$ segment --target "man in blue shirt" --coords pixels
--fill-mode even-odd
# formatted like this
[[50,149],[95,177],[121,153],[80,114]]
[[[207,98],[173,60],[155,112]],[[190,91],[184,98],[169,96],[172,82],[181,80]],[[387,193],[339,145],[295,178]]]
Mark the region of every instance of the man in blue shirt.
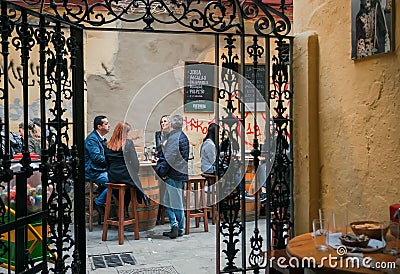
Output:
[[106,201],[106,197],[107,191],[106,184],[108,181],[107,164],[104,151],[106,144],[106,140],[104,137],[110,130],[110,125],[105,115],[101,115],[94,118],[94,130],[89,134],[85,140],[85,179],[93,181],[99,185],[105,188],[94,202],[94,207],[100,214],[104,214],[104,206]]

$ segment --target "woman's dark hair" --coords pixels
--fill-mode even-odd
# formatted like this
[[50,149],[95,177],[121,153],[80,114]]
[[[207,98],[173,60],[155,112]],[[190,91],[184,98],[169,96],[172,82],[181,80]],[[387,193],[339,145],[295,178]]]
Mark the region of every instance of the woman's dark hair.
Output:
[[208,131],[204,139],[203,138],[203,142],[207,140],[205,139],[211,139],[214,143],[215,144],[217,134],[219,131],[219,126],[215,123],[211,123],[208,128]]

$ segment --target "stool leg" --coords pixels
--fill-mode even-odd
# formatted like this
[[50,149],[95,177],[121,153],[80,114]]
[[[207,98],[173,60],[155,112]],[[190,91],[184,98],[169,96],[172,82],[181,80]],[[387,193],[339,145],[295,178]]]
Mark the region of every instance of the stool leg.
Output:
[[124,241],[124,194],[125,192],[123,187],[120,187],[118,193],[119,193],[118,210],[118,236],[119,244],[122,245]]
[[92,232],[93,230],[93,182],[91,181],[89,181],[89,232]]
[[106,199],[106,204],[104,216],[103,230],[102,235],[102,241],[106,241],[107,240],[108,228],[108,221],[110,214],[111,197],[112,193],[112,189],[108,186],[108,189]]
[[137,209],[137,200],[136,191],[131,187],[130,186],[131,199],[131,203],[132,211],[134,222],[134,232],[135,240],[139,240],[139,221]]
[[161,209],[160,207],[161,213],[161,224],[164,225],[165,223],[166,210],[165,206],[161,205],[160,204]]
[[212,198],[211,197],[212,204],[211,208],[212,212],[212,224],[215,225],[216,221],[216,211],[215,198],[216,200],[215,193],[215,188],[216,188],[214,179],[211,179],[209,186],[211,186],[212,190],[211,192]]
[[201,196],[203,209],[204,229],[205,232],[208,232],[208,222],[206,198],[204,187],[205,187],[205,180],[203,180],[200,182],[201,192]]
[[190,215],[191,211],[190,206],[190,194],[191,196],[190,189],[190,183],[187,183],[186,192],[186,203],[185,218],[186,216],[185,234],[187,235],[189,234],[190,226]]
[[159,185],[160,189],[160,195],[159,206],[160,216],[161,224],[164,225],[165,223],[166,211],[166,207],[163,205],[161,204],[164,202],[164,198],[166,189],[166,187],[163,183]]
[[[200,207],[198,193],[198,186],[199,182],[195,181],[197,182],[194,182],[194,186],[195,200],[195,212],[197,212],[198,214]],[[200,224],[200,217],[195,217],[195,224],[196,228],[198,228]]]

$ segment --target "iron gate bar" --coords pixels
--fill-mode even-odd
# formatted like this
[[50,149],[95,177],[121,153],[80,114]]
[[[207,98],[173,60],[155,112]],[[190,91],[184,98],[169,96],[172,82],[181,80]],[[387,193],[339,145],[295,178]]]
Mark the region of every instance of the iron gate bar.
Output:
[[[293,117],[291,116],[290,119],[290,130],[291,138],[290,136],[289,156],[291,161],[291,165],[289,170],[290,174],[289,180],[290,192],[290,213],[291,211],[290,218],[290,226],[291,228],[289,237],[292,238],[293,235],[295,235],[294,216],[294,199],[293,195],[294,191],[294,169],[293,165],[294,161],[294,154],[293,150],[294,144]],[[289,43],[289,72],[290,77],[289,80],[289,88],[291,92],[291,98],[293,98],[294,91],[293,86],[293,37],[287,37],[290,42]],[[291,100],[289,110],[290,116],[293,115],[293,104]]]
[[[245,191],[246,193],[245,184],[245,171],[246,173],[245,161],[241,160],[240,168],[241,170],[241,185],[242,185],[240,193],[241,197],[241,222],[243,227],[242,234],[242,253],[246,254],[247,233],[246,228],[247,224],[246,223],[246,198]],[[245,52],[246,50],[245,45],[245,41],[244,37],[240,37],[240,70],[238,71],[240,75],[244,75],[245,59]],[[243,86],[242,89],[238,89],[237,94],[240,99],[239,103],[239,107],[241,110],[245,110],[245,101],[244,97],[245,89]],[[240,140],[240,148],[241,159],[245,159],[245,141],[244,134]],[[246,255],[242,255],[242,265],[243,273],[245,273],[247,269],[247,259],[248,259]],[[245,128],[245,111],[241,111],[240,115],[241,117],[239,122],[241,127]],[[239,81],[239,79],[236,80]]]
[[[16,254],[24,255],[22,256],[15,256],[15,272],[20,273],[24,271],[27,267],[27,255],[25,251],[26,249],[26,228],[24,223],[23,225],[15,227],[15,250]],[[15,219],[17,220],[21,217],[27,216],[27,202],[25,198],[27,193],[27,189],[26,182],[27,180],[25,171],[21,171],[16,173],[16,181],[17,195],[22,193],[22,199],[15,205],[16,209]],[[18,199],[18,196],[15,198]]]
[[[83,29],[71,26],[71,36],[75,38],[74,44],[76,48],[74,58],[71,63],[72,65],[72,77],[74,86],[73,105],[73,119],[75,123],[73,125],[73,140],[74,144],[73,148],[74,154],[72,155],[75,159],[72,168],[72,172],[74,180],[74,204],[75,208],[85,208],[85,180],[84,176],[85,172],[84,165],[84,145],[85,133],[84,129],[85,123],[83,117],[85,117],[84,112],[84,66],[83,43]],[[79,220],[85,220],[85,211],[79,210],[75,211],[74,220],[75,229],[76,233],[75,237],[76,241],[76,248],[74,252],[74,260],[76,264],[73,269],[74,270],[82,269],[81,273],[87,269],[83,266],[86,261],[86,222],[82,222]]]
[[290,190],[290,178],[292,166],[292,161],[287,154],[287,150],[291,148],[292,141],[288,142],[288,133],[287,128],[291,126],[292,122],[290,117],[291,113],[289,113],[289,118],[284,117],[287,109],[283,104],[285,99],[292,100],[292,90],[287,89],[288,82],[291,80],[292,75],[288,75],[288,66],[291,66],[291,53],[289,49],[289,45],[283,39],[283,37],[278,37],[277,41],[277,46],[278,56],[272,57],[272,80],[274,85],[274,89],[270,91],[270,99],[276,99],[277,105],[275,109],[276,113],[274,120],[276,126],[277,138],[277,146],[274,164],[272,172],[269,177],[270,179],[272,173],[274,176],[274,182],[268,179],[269,184],[268,188],[270,191],[270,211],[273,215],[271,223],[271,228],[274,233],[274,249],[285,249],[288,230],[293,226],[291,219],[290,205],[292,197]]
[[[1,42],[2,46],[3,66],[8,65],[9,49],[9,45],[8,38],[11,32],[9,23],[9,19],[7,15],[6,8],[7,4],[2,2],[1,5],[2,9],[1,16],[1,20],[3,23],[1,34],[2,39]],[[3,73],[4,77],[4,85],[2,89],[2,93],[3,93],[1,97],[4,101],[4,113],[5,117],[9,117],[9,94],[8,83],[9,80],[7,68]],[[8,171],[11,164],[9,155],[7,155],[10,151],[9,134],[4,134],[4,151],[2,149],[0,152],[1,157],[5,165],[3,165]],[[8,123],[2,119],[0,121],[1,126],[1,130],[3,130],[3,125],[5,133],[9,132],[9,123]],[[11,176],[8,176],[8,178],[4,178],[8,183]],[[1,139],[3,136],[0,136]]]
[[[258,211],[258,195],[259,191],[258,182],[258,177],[257,173],[259,165],[259,156],[261,156],[257,135],[257,129],[258,125],[257,120],[257,100],[256,100],[258,91],[257,86],[257,81],[258,59],[261,58],[264,53],[264,48],[258,45],[258,40],[257,36],[253,36],[253,44],[247,47],[247,52],[253,60],[254,80],[254,113],[253,126],[254,130],[253,149],[250,154],[253,156],[254,169],[255,177],[254,175],[256,193],[255,194],[255,225],[252,238],[250,238],[251,248],[252,249],[249,256],[249,261],[251,268],[255,269],[254,273],[259,273],[259,269],[264,262],[264,256],[262,253],[262,245],[263,239],[259,232],[258,225],[258,218],[259,220]],[[268,114],[267,119],[267,121],[269,116]],[[245,99],[245,95],[243,98]]]
[[[144,31],[141,29],[137,29],[115,28],[100,28],[95,27],[81,26],[85,31],[96,31],[94,32],[102,31],[107,32],[136,33],[145,33],[152,34],[156,33],[167,34],[194,34],[197,36],[214,36],[217,34],[214,32],[208,32],[204,31],[200,32],[187,31],[183,30],[161,30]],[[244,37],[254,37],[254,34],[248,33],[229,33],[229,35],[231,35],[239,37],[243,36]],[[259,36],[262,37],[270,37],[274,38],[276,36],[268,34],[270,35]],[[228,35],[225,33],[221,33],[218,35]]]
[[[270,179],[270,171],[266,168],[265,178],[267,178],[266,187],[267,202],[265,204],[265,212],[266,218],[265,223],[268,228],[271,222],[270,205],[269,199],[271,195],[270,186],[268,182]],[[264,96],[269,99],[266,102],[266,107],[265,112],[270,111],[271,105],[271,100],[269,92],[271,86],[270,75],[269,70],[268,72],[266,68],[265,72],[265,78],[268,86],[268,90],[264,91]],[[271,58],[270,53],[271,55],[271,50],[270,37],[265,37],[265,44],[267,49],[265,56],[265,65],[267,69],[271,67],[270,62]],[[266,249],[268,255],[271,249],[271,229],[266,229]],[[266,124],[266,138],[268,139],[267,148],[268,154],[270,150],[270,143],[269,141],[272,136],[268,138],[269,134],[275,134],[275,132],[271,132],[270,128],[270,124]],[[276,148],[274,153],[275,155]]]
[[[221,246],[220,243],[220,221],[218,216],[217,221],[215,225],[216,227],[216,248],[215,252],[216,258],[216,272],[221,268],[220,251]],[[220,35],[218,34],[214,34],[215,52],[214,58],[216,67],[220,69],[220,63],[219,65],[220,60],[219,53],[220,41],[219,43]],[[215,93],[213,96],[213,100],[215,100],[216,104],[215,110],[216,124],[220,126],[219,111],[219,83],[218,86],[214,89]],[[219,163],[220,148],[221,147],[217,146],[216,151],[217,152],[215,156],[216,157],[215,162]],[[218,129],[215,137],[217,142],[214,143],[219,143],[220,137],[220,133]],[[217,69],[215,79],[218,84],[220,79],[219,71]],[[212,187],[216,188],[216,193],[220,193],[219,187],[216,186],[221,184],[217,184],[218,180],[216,180],[216,184]],[[219,203],[216,203],[216,215],[218,215],[219,209]],[[215,173],[219,175],[219,165],[217,163],[216,168]]]
[[[46,108],[45,97],[46,99],[45,78],[46,48],[48,45],[48,41],[45,28],[46,24],[46,20],[44,15],[40,15],[39,28],[39,32],[37,38],[39,45],[39,73],[40,81],[39,86],[40,90],[40,117],[42,117],[41,130],[41,136],[46,136]],[[42,189],[47,190],[49,177],[48,175],[49,169],[48,161],[49,161],[48,149],[46,149],[46,142],[45,138],[41,138],[41,143],[42,147],[41,154],[42,163],[40,165]],[[42,257],[44,265],[43,270],[44,273],[48,273],[47,260],[47,246],[48,238],[47,227],[48,225],[47,218],[42,218],[42,240],[43,238],[42,245]],[[42,192],[42,209],[44,213],[48,214],[47,191]]]
[[[4,153],[2,149],[0,151],[2,158],[1,180],[7,184],[7,189],[10,189],[10,182],[13,177],[13,173],[11,170],[11,162],[9,140],[9,125],[8,121],[4,118],[4,124],[2,118],[0,126],[2,131],[4,125],[4,143]],[[7,12],[7,4],[2,2],[1,5],[2,9],[1,13],[2,31],[1,30],[2,42],[1,40],[2,45],[3,67],[8,68],[9,45],[8,39],[9,39],[12,28]],[[4,85],[2,89],[2,95],[1,99],[3,99],[6,110],[4,111],[5,117],[9,117],[9,92],[8,83],[9,79],[8,74],[8,69],[5,69],[3,73],[4,77]],[[11,266],[11,258],[10,254],[11,246],[11,242],[9,241],[5,245],[3,241],[0,242],[1,257],[6,255],[4,254],[8,254],[7,259],[7,264]],[[7,211],[4,203],[1,199],[0,207],[1,217],[1,225],[6,223],[5,216],[10,224],[11,216],[10,210]],[[10,204],[11,199],[9,194],[7,200],[7,205],[11,205]],[[10,238],[11,232],[10,234],[11,228],[7,233],[7,237]],[[9,269],[8,271],[10,274],[11,272]],[[0,133],[0,139],[2,136]],[[3,140],[0,140],[2,144]]]
[[[16,210],[15,217],[16,220],[23,217],[27,216],[27,201],[25,197],[27,197],[27,180],[33,173],[33,169],[30,165],[31,163],[30,152],[28,146],[28,105],[29,99],[28,66],[28,62],[30,58],[30,51],[34,44],[32,36],[33,32],[33,28],[29,24],[27,18],[27,12],[22,9],[21,14],[22,24],[16,24],[15,29],[18,36],[12,39],[12,43],[16,50],[21,50],[21,55],[22,77],[23,105],[24,137],[22,151],[22,157],[21,162],[22,166],[21,171],[17,172],[15,181],[16,189],[16,201],[19,200],[15,205]],[[29,261],[29,252],[27,244],[27,233],[26,224],[15,228],[15,253],[20,255],[15,257],[15,273],[21,273],[26,269],[33,265],[33,263]]]
[[39,220],[45,216],[45,213],[43,212],[38,212],[27,216],[23,216],[12,222],[7,223],[3,225],[2,223],[0,230],[0,235],[7,232],[8,231],[12,230],[15,226],[21,226],[25,225],[29,223],[32,223]]

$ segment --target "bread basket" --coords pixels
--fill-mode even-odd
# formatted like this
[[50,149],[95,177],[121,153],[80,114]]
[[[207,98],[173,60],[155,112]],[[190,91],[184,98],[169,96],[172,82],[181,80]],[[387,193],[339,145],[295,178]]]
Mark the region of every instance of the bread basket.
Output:
[[[351,228],[356,235],[365,235],[373,239],[382,240],[382,234],[385,236],[387,233],[389,227],[388,224],[374,221],[357,221],[359,222],[354,222],[350,223]],[[382,226],[383,223],[383,228]]]

